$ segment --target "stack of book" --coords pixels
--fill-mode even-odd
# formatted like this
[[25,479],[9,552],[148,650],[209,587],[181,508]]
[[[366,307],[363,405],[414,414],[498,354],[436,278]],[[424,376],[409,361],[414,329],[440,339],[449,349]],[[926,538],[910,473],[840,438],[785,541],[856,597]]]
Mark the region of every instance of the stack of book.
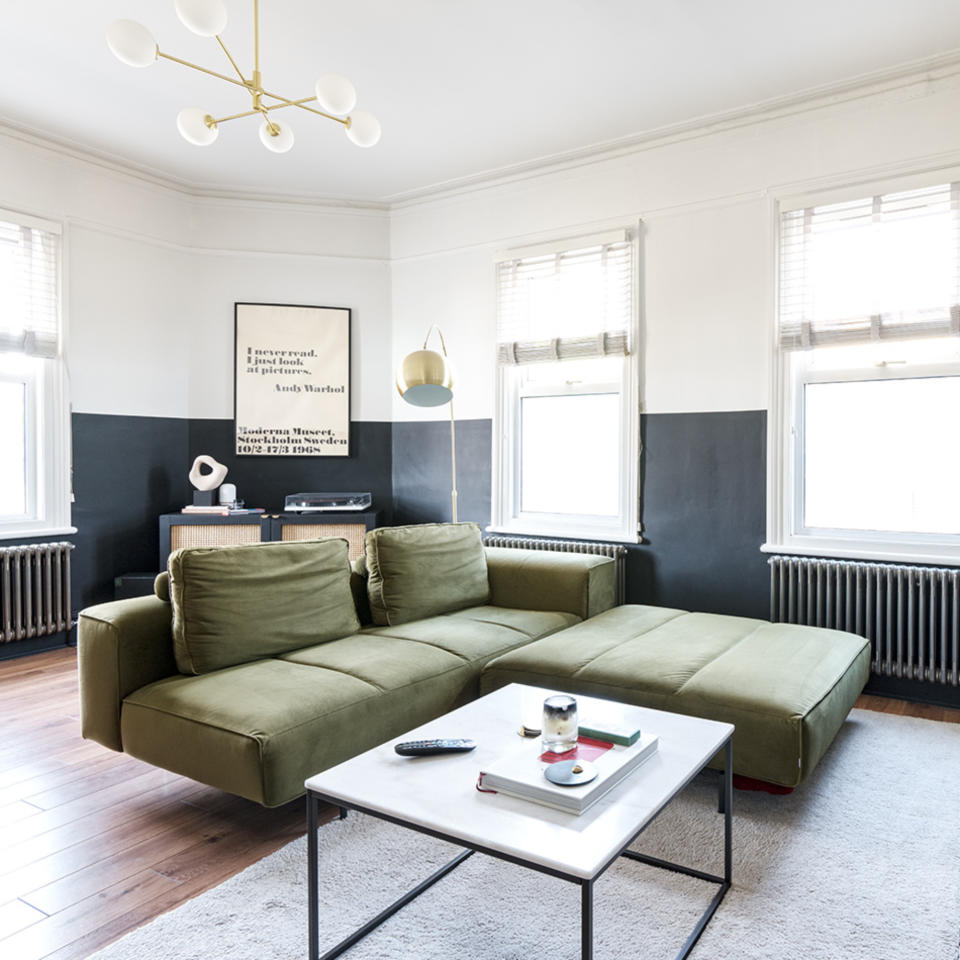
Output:
[[[481,772],[477,786],[481,791],[501,793],[539,803],[577,815],[582,814],[634,771],[658,750],[658,737],[652,733],[638,734],[630,745],[621,745],[581,736],[576,749],[565,754],[543,754],[539,740],[532,741],[517,751],[494,762]],[[592,782],[575,786],[561,786],[547,780],[543,772],[549,764],[566,760],[578,760],[595,765],[598,775]]]

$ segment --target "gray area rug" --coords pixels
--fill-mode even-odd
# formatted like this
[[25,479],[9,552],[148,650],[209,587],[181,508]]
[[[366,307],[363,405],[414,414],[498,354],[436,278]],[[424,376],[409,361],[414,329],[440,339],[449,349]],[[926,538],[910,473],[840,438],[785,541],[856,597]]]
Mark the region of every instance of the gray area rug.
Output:
[[[960,726],[855,710],[813,777],[789,796],[734,792],[734,885],[693,953],[695,960],[749,960],[774,957],[802,960],[957,960],[960,941]],[[477,854],[344,956],[351,960],[569,960],[579,957],[579,889],[573,885]],[[305,839],[301,839],[95,954],[99,960],[287,960],[306,956]],[[450,845],[359,815],[321,827],[321,951],[326,950],[456,853]],[[671,960],[715,890],[712,885],[621,859],[596,885],[596,960]],[[704,775],[689,786],[639,840],[636,849],[718,873],[721,869],[721,819],[716,813],[716,777]]]

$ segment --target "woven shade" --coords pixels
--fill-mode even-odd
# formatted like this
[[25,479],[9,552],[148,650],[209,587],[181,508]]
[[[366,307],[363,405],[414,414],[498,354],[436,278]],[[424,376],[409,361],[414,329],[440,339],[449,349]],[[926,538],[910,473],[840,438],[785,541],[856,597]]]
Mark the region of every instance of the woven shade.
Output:
[[629,354],[633,309],[633,245],[629,239],[503,261],[497,264],[498,332],[498,363],[502,365],[528,364]]
[[956,183],[866,198],[860,200],[787,211],[781,214],[779,340],[782,349],[795,350],[813,347],[960,334],[960,191]]

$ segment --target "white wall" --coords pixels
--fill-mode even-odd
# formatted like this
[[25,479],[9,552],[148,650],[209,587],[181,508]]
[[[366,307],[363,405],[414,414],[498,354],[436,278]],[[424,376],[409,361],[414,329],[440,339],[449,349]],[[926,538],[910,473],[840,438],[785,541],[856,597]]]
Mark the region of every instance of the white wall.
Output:
[[72,400],[74,412],[230,419],[233,414],[233,305],[235,301],[291,302],[353,308],[353,420],[387,420],[390,415],[391,337],[388,214],[383,210],[197,197],[18,134],[0,134],[0,206],[64,223],[66,259],[64,290]]
[[489,418],[493,412],[494,254],[509,247],[642,221],[643,407],[649,412],[761,409],[767,405],[773,301],[775,199],[781,195],[827,190],[869,191],[875,182],[912,174],[933,182],[960,159],[960,71],[942,68],[939,72],[700,129],[688,130],[594,158],[381,209],[198,196],[18,133],[0,133],[0,206],[64,222],[68,249],[66,297],[74,410],[81,412],[228,418],[232,415],[232,329],[234,300],[301,302],[354,308],[354,420],[436,419],[437,413],[405,405],[391,388],[394,365],[437,323],[445,333],[458,375],[457,418]]
[[[643,409],[652,413],[766,408],[774,294],[775,197],[806,191],[848,187],[854,195],[880,180],[918,173],[934,182],[960,159],[960,77],[945,69],[941,74],[877,85],[874,89],[724,125],[655,140],[619,154],[402,205],[392,211],[393,343],[395,362],[434,321],[443,327],[460,373],[457,417],[491,417],[493,409],[492,357],[495,334],[492,263],[497,251],[547,238],[570,236],[642,220]],[[431,419],[430,411],[419,411],[394,398],[393,419]]]

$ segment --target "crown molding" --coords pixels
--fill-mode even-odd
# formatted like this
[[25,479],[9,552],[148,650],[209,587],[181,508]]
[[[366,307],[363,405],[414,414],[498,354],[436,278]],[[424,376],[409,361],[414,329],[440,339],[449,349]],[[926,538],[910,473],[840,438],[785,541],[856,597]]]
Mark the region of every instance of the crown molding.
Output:
[[679,142],[707,137],[742,127],[761,124],[803,113],[825,109],[857,100],[880,96],[921,84],[926,85],[960,76],[960,48],[934,57],[911,61],[891,67],[725,111],[708,114],[585,147],[561,152],[412,190],[383,197],[394,212],[529,180],[550,173],[558,173],[655,149]]
[[98,167],[115,175],[158,190],[170,191],[203,203],[289,209],[296,207],[343,216],[382,216],[423,205],[523,182],[550,173],[558,173],[720,133],[908,89],[919,84],[925,87],[960,76],[960,48],[936,56],[910,61],[887,68],[724,111],[707,114],[622,137],[388,195],[374,201],[308,194],[285,194],[242,189],[225,190],[214,185],[189,181],[154,168],[0,116],[0,135]]
[[380,216],[389,213],[389,205],[385,202],[347,199],[320,195],[286,194],[242,189],[226,190],[210,185],[191,182],[152,167],[136,163],[114,154],[92,148],[63,137],[16,122],[0,115],[0,135],[101,169],[111,174],[160,191],[171,191],[194,200],[225,205],[251,205],[261,209],[273,205],[288,208],[300,206],[315,212],[326,212],[337,215]]

